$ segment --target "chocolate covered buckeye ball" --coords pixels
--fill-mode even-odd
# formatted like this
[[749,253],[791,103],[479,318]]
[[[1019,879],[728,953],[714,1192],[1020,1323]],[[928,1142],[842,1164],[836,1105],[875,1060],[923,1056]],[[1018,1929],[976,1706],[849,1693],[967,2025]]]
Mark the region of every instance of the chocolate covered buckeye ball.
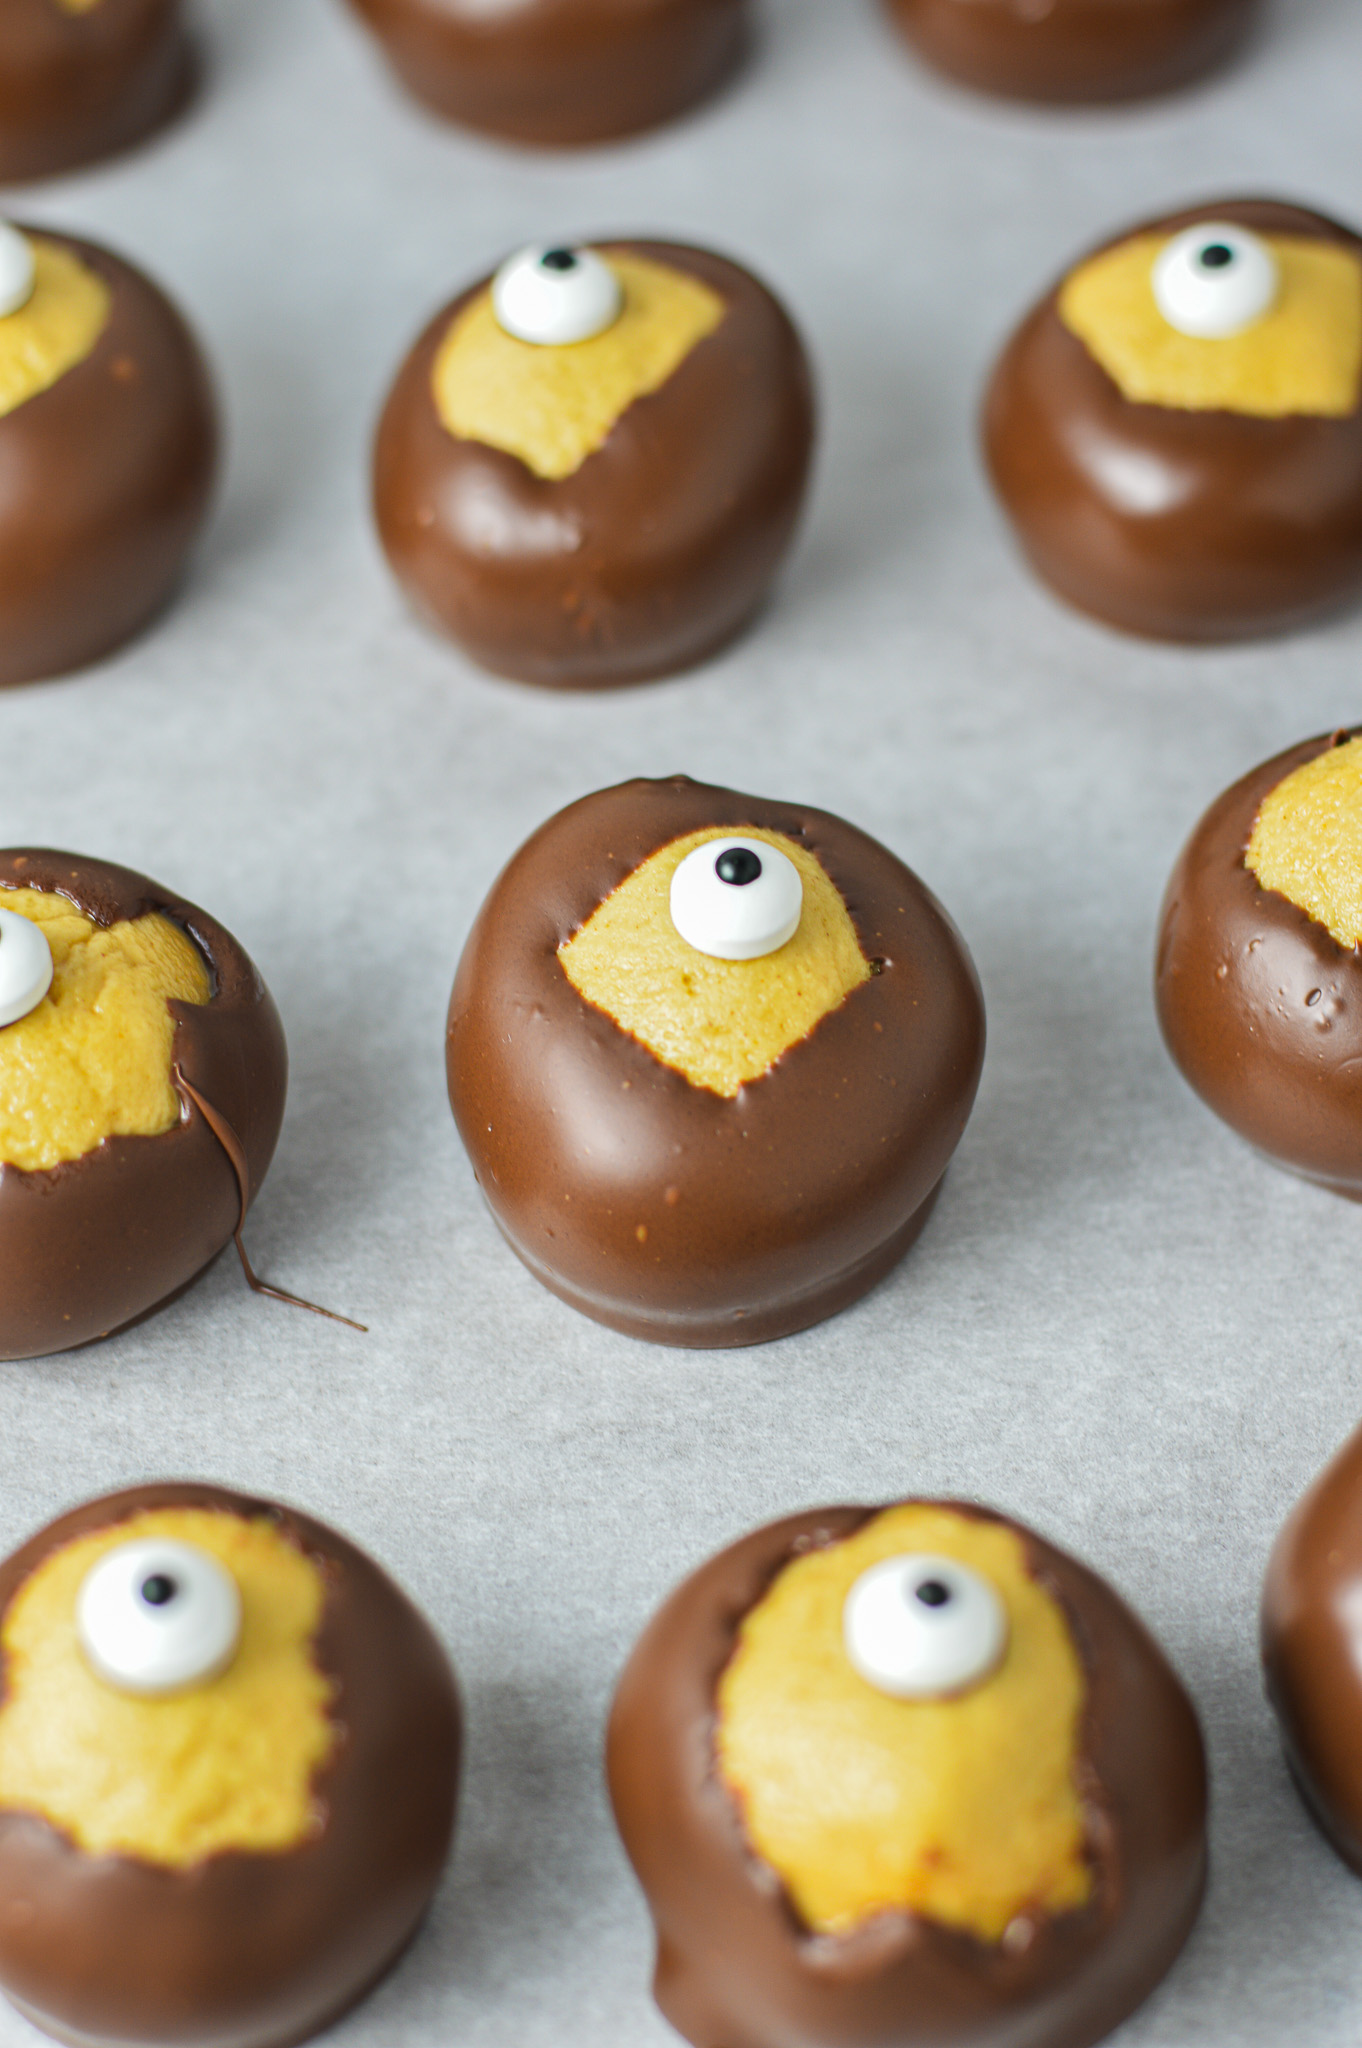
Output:
[[640,1639],[618,1685],[606,1745],[615,1818],[657,1924],[656,1997],[664,2015],[699,2048],[1089,2048],[1146,1998],[1177,1957],[1198,1912],[1205,1878],[1206,1763],[1194,1709],[1155,1641],[1107,1583],[1026,1528],[980,1506],[915,1499],[882,1509],[841,1507],[806,1512],[757,1530],[703,1565],[667,1601]]
[[280,1020],[259,973],[236,940],[210,916],[141,875],[109,863],[51,850],[0,851],[0,1358],[14,1359],[63,1350],[111,1332],[184,1286],[232,1240],[271,1162],[285,1107],[287,1060]]
[[380,537],[395,575],[419,612],[487,669],[530,683],[593,688],[663,676],[705,659],[737,634],[763,601],[790,542],[802,503],[813,441],[813,405],[808,365],[797,333],[777,300],[745,269],[703,250],[650,241],[525,250],[440,312],[414,346],[388,398],[375,442],[374,503]]
[[954,926],[920,881],[879,843],[836,817],[677,778],[627,783],[580,800],[542,826],[505,869],[479,914],[458,968],[448,1018],[449,1099],[481,1188],[503,1235],[535,1276],[574,1307],[630,1335],[703,1348],[750,1344],[804,1328],[853,1302],[891,1269],[919,1234],[972,1106],[984,1050],[984,1013],[974,968]]
[[461,1716],[452,1672],[430,1625],[384,1572],[340,1534],[296,1511],[211,1485],[143,1485],[87,1503],[50,1524],[0,1566],[0,1959],[0,1986],[24,2015],[60,2039],[91,2044],[184,2044],[184,2048],[284,2048],[335,2020],[390,1967],[415,1931],[435,1888],[451,1841],[459,1762]]
[[1314,738],[1257,767],[1217,799],[1195,830],[1172,875],[1164,900],[1156,967],[1156,1004],[1165,1040],[1184,1077],[1222,1119],[1274,1162],[1353,1198],[1362,1197],[1362,798],[1362,728]]
[[52,175],[114,153],[142,139],[179,110],[191,87],[193,65],[180,0],[0,0],[0,183]]
[[150,621],[170,596],[207,511],[216,469],[217,429],[213,392],[198,346],[179,312],[148,278],[105,248],[64,235],[0,224],[0,684],[18,683],[67,671],[108,654]]
[[512,0],[490,8],[484,0],[351,0],[357,12],[376,35],[397,77],[415,97],[440,116],[512,141],[541,146],[571,146],[603,142],[664,123],[712,93],[739,64],[750,38],[749,0]]
[[891,17],[917,51],[939,70],[970,87],[1014,98],[1050,103],[1119,101],[1172,89],[1198,77],[1231,53],[1256,11],[1256,0],[883,0]]
[[988,387],[982,432],[993,481],[1034,570],[1066,601],[1122,630],[1180,642],[1222,641],[1295,627],[1356,596],[1362,585],[1362,243],[1352,231],[1312,211],[1271,201],[1217,201],[1132,230],[1078,265],[1028,316],[1006,347]]

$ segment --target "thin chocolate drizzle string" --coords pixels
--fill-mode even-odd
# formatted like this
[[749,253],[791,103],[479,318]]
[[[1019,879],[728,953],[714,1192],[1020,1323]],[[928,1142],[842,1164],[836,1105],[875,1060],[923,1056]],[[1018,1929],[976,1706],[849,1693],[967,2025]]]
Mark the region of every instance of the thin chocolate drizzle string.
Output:
[[280,1302],[298,1307],[366,1334],[369,1326],[261,1280],[253,1269],[241,1235],[249,1199],[249,1182],[247,1164],[242,1146],[231,1126],[187,1079],[177,1060],[172,1071],[177,1086],[197,1107],[228,1158],[237,1180],[240,1200],[239,1215],[233,1238],[247,1283],[254,1292]]

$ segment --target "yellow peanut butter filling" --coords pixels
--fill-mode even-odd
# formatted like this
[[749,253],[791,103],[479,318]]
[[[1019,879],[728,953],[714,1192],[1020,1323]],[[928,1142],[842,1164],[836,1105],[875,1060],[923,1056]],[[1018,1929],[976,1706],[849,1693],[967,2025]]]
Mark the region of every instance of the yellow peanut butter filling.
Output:
[[[0,1711],[0,1808],[40,1814],[90,1855],[123,1854],[180,1870],[222,1851],[275,1852],[293,1848],[317,1831],[313,1781],[336,1739],[327,1711],[332,1686],[313,1661],[312,1649],[326,1593],[320,1570],[267,1521],[218,1510],[188,1508],[149,1510],[56,1549],[20,1587],[0,1626],[5,1692]],[[125,1694],[94,1675],[79,1644],[75,1616],[80,1584],[99,1558],[117,1545],[146,1536],[185,1541],[211,1553],[234,1577],[242,1598],[242,1633],[235,1659],[221,1675],[191,1690],[162,1699]]]
[[[780,1878],[806,1925],[823,1933],[847,1933],[879,1913],[908,1910],[995,1944],[1015,1920],[1079,1908],[1090,1897],[1092,1875],[1084,1854],[1084,1814],[1074,1779],[1086,1680],[1066,1619],[1055,1598],[1029,1574],[1021,1540],[1013,1530],[929,1504],[889,1508],[848,1539],[800,1556],[786,1566],[741,1626],[736,1650],[719,1683],[716,1743],[721,1776],[741,1809],[750,1843]],[[1010,1634],[1002,1664],[970,1692],[936,1700],[890,1698],[857,1674],[843,1645],[843,1607],[854,1582],[873,1564],[910,1551],[946,1555],[985,1575],[1005,1603]]]
[[1328,748],[1293,771],[1271,790],[1259,808],[1244,860],[1263,888],[1278,892],[1326,928],[1340,945],[1351,948],[1362,942],[1362,738]]
[[439,348],[433,371],[434,398],[440,421],[455,437],[481,442],[517,457],[542,479],[557,481],[571,475],[603,444],[619,417],[633,402],[665,385],[698,343],[718,327],[727,309],[721,296],[698,278],[650,259],[601,251],[623,290],[623,311],[611,327],[584,342],[542,347],[507,334],[495,317],[489,288],[454,318]]
[[[815,854],[781,833],[744,826],[726,829],[706,828],[681,837],[648,858],[611,892],[576,934],[557,949],[560,962],[574,989],[693,1084],[730,1098],[761,1075],[872,974],[842,897]],[[731,838],[734,830],[782,849],[798,869],[804,893],[800,925],[785,946],[755,960],[728,961],[701,954],[682,938],[670,916],[671,877],[685,856],[704,841]]]
[[207,965],[189,937],[159,912],[101,927],[57,892],[0,887],[0,906],[39,923],[52,951],[54,970],[50,991],[31,1013],[0,1030],[0,1163],[38,1172],[83,1155],[111,1136],[161,1134],[179,1122],[182,1107],[171,1076],[175,1024],[167,1000],[206,1004],[211,992]]
[[107,284],[66,247],[37,236],[29,238],[35,261],[35,284],[27,304],[0,318],[0,418],[47,389],[91,354],[109,319],[112,301]]
[[1357,409],[1362,371],[1362,264],[1351,249],[1323,240],[1288,235],[1262,237],[1279,265],[1280,285],[1276,302],[1264,317],[1240,332],[1220,339],[1181,334],[1164,319],[1153,294],[1152,269],[1169,236],[1142,233],[1094,257],[1071,273],[1059,292],[1059,315],[1131,402],[1195,411],[1217,409],[1268,418],[1298,414],[1345,418]]

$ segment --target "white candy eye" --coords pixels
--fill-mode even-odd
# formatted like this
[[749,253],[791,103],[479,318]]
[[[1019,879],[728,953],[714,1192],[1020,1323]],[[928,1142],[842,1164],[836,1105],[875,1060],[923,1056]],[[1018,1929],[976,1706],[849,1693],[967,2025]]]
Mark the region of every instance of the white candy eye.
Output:
[[725,960],[749,960],[774,952],[795,934],[802,912],[802,885],[798,871],[786,855],[767,842],[738,836],[706,841],[678,863],[670,886],[671,919],[682,938],[699,952]]
[[49,944],[40,926],[18,913],[0,908],[0,1027],[14,1023],[31,1012],[46,994],[53,978],[53,961]]
[[492,285],[492,304],[498,322],[507,333],[525,342],[546,346],[563,345],[591,339],[613,325],[622,311],[623,297],[619,282],[608,264],[588,247],[538,246],[523,250],[508,260],[498,271]]
[[879,1691],[898,1698],[928,1698],[959,1693],[987,1677],[1000,1662],[1007,1643],[1007,1618],[999,1594],[982,1575],[950,1558],[928,1553],[896,1556],[870,1568],[855,1581],[843,1607],[843,1634],[847,1656],[860,1676]]
[[0,221],[0,317],[6,316],[22,308],[32,296],[35,280],[35,261],[32,247],[27,237],[7,222]]
[[1155,299],[1166,322],[1180,333],[1199,338],[1228,338],[1254,324],[1271,310],[1280,287],[1277,261],[1262,239],[1245,228],[1223,223],[1201,223],[1175,236],[1162,248],[1153,266],[1151,281]]
[[241,1597],[234,1578],[210,1553],[187,1543],[152,1538],[126,1542],[106,1553],[84,1578],[77,1600],[76,1621],[81,1646],[96,1674],[121,1692],[153,1696],[182,1690],[216,1677],[234,1658],[241,1633]]

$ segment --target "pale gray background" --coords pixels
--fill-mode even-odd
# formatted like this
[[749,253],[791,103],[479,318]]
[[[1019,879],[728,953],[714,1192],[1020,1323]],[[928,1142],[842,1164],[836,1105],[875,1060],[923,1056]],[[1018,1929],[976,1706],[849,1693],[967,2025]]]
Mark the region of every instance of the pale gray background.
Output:
[[[338,0],[214,0],[202,10],[210,76],[194,115],[159,144],[121,163],[23,195],[25,216],[95,233],[153,269],[195,318],[219,373],[232,437],[222,507],[179,605],[148,638],[95,672],[0,699],[0,840],[49,842],[132,863],[208,906],[242,938],[271,982],[289,1033],[294,1085],[278,1158],[248,1231],[261,1270],[371,1323],[367,1338],[249,1296],[230,1257],[161,1316],[96,1349],[0,1370],[0,1550],[80,1497],[141,1477],[201,1475],[292,1499],[370,1546],[426,1606],[459,1663],[469,1714],[466,1802],[455,1858],[427,1929],[400,1968],[337,2032],[356,2047],[661,2048],[645,1914],[610,1827],[597,1758],[611,1681],[646,1614],[683,1571],[752,1524],[804,1504],[949,1489],[1005,1506],[1108,1573],[1165,1640],[1200,1704],[1214,1761],[1214,1879],[1201,1927],[1165,1988],[1120,2037],[1123,2044],[1355,2044],[1362,1998],[1362,1887],[1322,1847],[1289,1790],[1258,1684],[1254,1616],[1264,1556],[1286,1508],[1362,1412],[1355,1340],[1359,1211],[1259,1164],[1190,1097],[1160,1048],[1148,992],[1156,905],[1180,841],[1225,782],[1296,738],[1362,715],[1362,616],[1277,644],[1200,655],[1127,643],[1062,611],[1023,573],[986,493],[972,439],[980,379],[1012,320],[1071,255],[1131,217],[1215,195],[1264,190],[1362,218],[1357,0],[1281,0],[1251,56],[1206,90],[1132,113],[1050,116],[975,101],[921,74],[864,0],[771,0],[760,58],[722,102],[653,139],[566,159],[519,155],[440,128],[400,100]],[[944,899],[973,947],[989,1004],[990,1046],[978,1108],[921,1245],[871,1298],[827,1326],[755,1351],[707,1355],[655,1349],[601,1331],[549,1297],[519,1268],[486,1219],[444,1103],[442,1015],[461,939],[492,876],[533,825],[590,787],[673,769],[840,811],[905,856]],[[817,359],[826,433],[805,536],[773,608],[741,646],[687,679],[592,700],[491,682],[407,619],[366,522],[366,447],[386,380],[432,308],[520,241],[623,229],[698,238],[749,261],[787,296]],[[5,2010],[4,2048],[38,2038]]]

